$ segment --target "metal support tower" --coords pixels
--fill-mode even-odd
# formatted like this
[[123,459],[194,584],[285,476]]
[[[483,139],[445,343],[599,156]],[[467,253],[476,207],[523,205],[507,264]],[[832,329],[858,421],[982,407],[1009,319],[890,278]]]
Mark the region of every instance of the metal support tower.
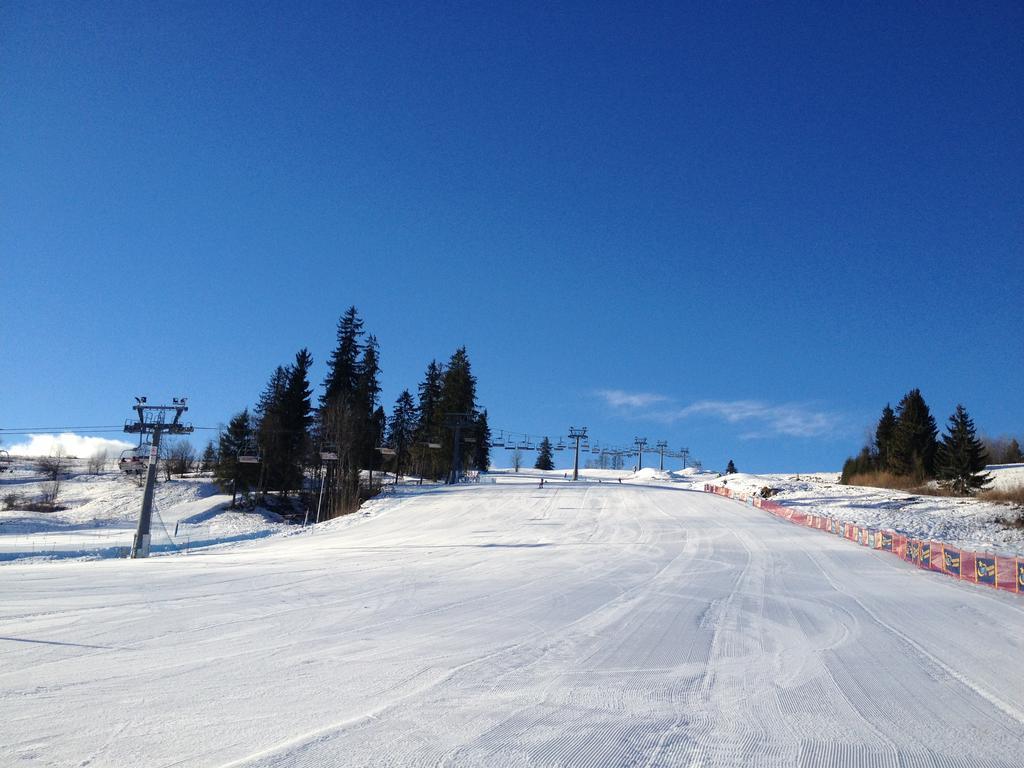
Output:
[[578,480],[579,456],[580,444],[581,440],[587,438],[587,427],[576,428],[571,426],[569,429],[569,438],[575,440],[575,452],[573,474],[572,480]]
[[687,460],[689,453],[689,448],[683,448],[678,452],[682,455],[683,464],[682,468],[686,470],[687,464]]
[[634,442],[638,456],[637,471],[642,470],[642,459],[643,451],[647,443],[647,437],[635,437]]
[[[186,398],[173,398],[172,405],[151,406],[146,404],[146,397],[136,397],[137,422],[127,422],[123,430],[127,433],[146,435],[152,435],[146,482],[138,526],[133,542],[130,555],[132,559],[148,557],[150,549],[152,504],[156,477],[160,441],[162,434],[179,435],[193,432],[192,425],[180,423],[181,415],[188,410]],[[171,421],[167,422],[167,414],[173,410],[174,415]]]
[[462,430],[475,424],[472,414],[466,413],[447,413],[445,419],[445,427],[454,431],[452,468],[448,478],[448,484],[457,484],[462,475]]
[[656,442],[655,446],[658,450],[659,454],[659,471],[664,471],[664,462],[665,452],[668,447],[668,442],[663,440]]

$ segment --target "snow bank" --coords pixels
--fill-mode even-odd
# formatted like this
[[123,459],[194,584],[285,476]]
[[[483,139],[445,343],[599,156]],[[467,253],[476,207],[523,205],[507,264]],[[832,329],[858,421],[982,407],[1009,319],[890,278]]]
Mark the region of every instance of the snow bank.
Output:
[[[787,474],[756,474],[738,473],[693,483],[691,487],[702,487],[704,482],[723,486],[737,493],[748,495],[758,494],[765,487],[773,489],[772,499],[787,506],[872,528],[889,529],[916,538],[945,542],[968,550],[991,551],[1013,555],[1024,555],[1024,530],[1001,522],[1014,515],[1014,510],[1007,505],[970,498],[923,496],[887,489],[840,485],[837,473]],[[1006,469],[994,467],[991,471],[999,484],[1013,484],[1024,467],[1011,465]]]

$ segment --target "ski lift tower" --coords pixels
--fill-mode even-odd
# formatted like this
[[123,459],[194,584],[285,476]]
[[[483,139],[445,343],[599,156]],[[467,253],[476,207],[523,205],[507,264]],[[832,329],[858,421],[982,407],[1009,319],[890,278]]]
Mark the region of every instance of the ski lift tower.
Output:
[[637,471],[642,470],[642,456],[647,443],[647,437],[635,437],[634,442],[638,458],[637,467]]
[[668,447],[668,442],[663,440],[657,442],[655,446],[659,453],[659,471],[664,471],[664,459],[666,450]]
[[587,439],[587,427],[576,428],[571,426],[569,429],[569,436],[570,440],[575,440],[575,450],[573,474],[573,481],[578,480],[580,442]]
[[[138,422],[126,422],[124,431],[129,434],[152,435],[145,488],[137,531],[134,538],[130,555],[132,559],[148,557],[150,548],[150,533],[153,495],[156,477],[160,441],[163,434],[176,435],[193,433],[193,426],[179,422],[182,414],[188,410],[187,398],[172,398],[172,405],[148,405],[146,397],[135,397]],[[168,420],[171,411],[174,415]]]
[[[462,477],[462,454],[463,430],[473,426],[475,422],[471,413],[448,413],[445,417],[445,427],[453,431],[453,454],[451,471],[448,477],[448,484],[457,484]],[[471,440],[476,442],[475,437]],[[471,441],[467,437],[467,442]]]

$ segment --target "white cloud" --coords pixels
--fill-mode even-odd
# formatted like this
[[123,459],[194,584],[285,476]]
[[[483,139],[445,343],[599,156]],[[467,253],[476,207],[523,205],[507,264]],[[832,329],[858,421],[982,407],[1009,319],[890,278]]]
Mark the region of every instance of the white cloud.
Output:
[[633,393],[615,389],[598,390],[597,395],[604,399],[608,405],[618,408],[645,408],[655,404],[667,402],[671,399],[665,396],[651,393]]
[[798,403],[790,403],[774,405],[754,400],[721,401],[715,400],[702,400],[682,408],[660,414],[667,420],[672,421],[702,415],[718,418],[732,424],[749,424],[751,429],[740,436],[747,439],[782,435],[796,437],[820,437],[833,433],[840,425],[842,420],[838,415]]
[[3,447],[12,455],[33,456],[52,456],[60,446],[65,455],[81,458],[88,458],[102,451],[112,454],[134,447],[133,444],[120,440],[89,436],[78,435],[73,433],[62,433],[57,435],[49,434],[28,434],[28,441]]

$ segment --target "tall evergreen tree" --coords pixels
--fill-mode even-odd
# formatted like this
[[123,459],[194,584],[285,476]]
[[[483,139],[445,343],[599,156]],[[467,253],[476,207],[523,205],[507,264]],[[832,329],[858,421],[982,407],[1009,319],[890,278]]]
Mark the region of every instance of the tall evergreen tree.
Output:
[[380,370],[379,363],[379,346],[375,336],[371,334],[367,339],[358,369],[357,386],[355,401],[357,412],[356,416],[360,425],[358,437],[360,464],[356,471],[361,467],[374,469],[378,466],[379,455],[376,449],[382,440],[386,416],[379,404],[381,388],[379,381]]
[[200,466],[201,471],[205,472],[214,470],[217,460],[216,450],[213,441],[209,440],[202,454]]
[[253,428],[249,411],[246,409],[232,417],[225,431],[219,435],[219,459],[216,466],[215,475],[222,490],[226,491],[231,490],[233,495],[232,506],[234,506],[234,497],[236,493],[245,493],[255,488],[258,481],[259,466],[251,464],[241,464],[237,459],[240,452],[244,450],[253,436]]
[[363,335],[363,322],[354,306],[348,309],[338,323],[337,345],[328,362],[328,373],[325,379],[318,428],[321,445],[335,449],[339,458],[327,467],[327,506],[330,516],[347,513],[358,507],[360,469],[375,460],[371,454],[375,446],[374,415],[380,390],[379,383],[378,351],[376,340],[370,337],[364,347],[360,340]]
[[[442,381],[439,408],[441,419],[447,418],[449,414],[466,414],[475,419],[477,415],[476,398],[476,378],[472,374],[470,361],[465,346],[456,350],[451,357],[445,369]],[[445,429],[442,434],[442,447],[438,461],[438,468],[442,474],[437,477],[448,475],[452,470],[454,430]],[[464,466],[470,464],[471,456],[463,460]]]
[[877,458],[866,445],[856,457],[848,458],[844,463],[840,479],[841,484],[848,485],[857,475],[864,475],[871,472],[877,467]]
[[1024,459],[1024,453],[1022,453],[1020,445],[1016,438],[1011,438],[1001,459],[1001,463],[1021,463]]
[[546,435],[539,445],[537,458],[535,462],[534,468],[542,470],[554,470],[553,453],[553,449],[549,439]]
[[337,328],[337,345],[328,362],[328,373],[324,382],[324,393],[321,398],[321,405],[332,403],[341,398],[345,400],[350,399],[356,391],[359,377],[359,361],[364,322],[359,316],[355,306],[351,306],[340,319]]
[[991,475],[984,472],[988,459],[985,449],[977,438],[974,423],[963,406],[958,404],[947,425],[947,432],[943,437],[938,449],[937,466],[937,475],[942,485],[961,495],[967,495],[991,482]]
[[490,463],[491,431],[488,425],[488,415],[486,409],[479,413],[475,426],[475,433],[476,441],[474,445],[473,464],[474,468],[480,472],[487,472],[490,467]]
[[279,487],[283,473],[283,467],[286,457],[286,448],[284,431],[284,401],[289,375],[288,369],[278,365],[260,396],[256,407],[255,432],[262,460],[259,466],[260,473],[259,492],[262,497],[266,489]]
[[394,462],[396,478],[396,482],[403,469],[408,469],[415,436],[417,417],[416,407],[411,393],[406,388],[396,401],[387,428],[386,442],[395,452]]
[[440,408],[442,388],[444,377],[444,367],[433,359],[427,367],[423,380],[418,387],[418,418],[415,436],[415,445],[412,455],[421,476],[439,477],[441,462],[440,450],[429,447],[428,443],[440,442],[443,430],[443,422]]
[[737,473],[737,469],[732,459],[730,459],[727,466],[726,470],[726,474],[732,474]]
[[896,415],[888,403],[883,410],[875,431],[875,452],[878,468],[885,471],[892,471],[891,460],[893,449],[893,440],[897,425]]
[[906,394],[897,406],[896,413],[896,428],[892,437],[891,468],[896,474],[914,477],[919,480],[934,476],[937,445],[936,439],[938,432],[935,421],[919,389],[915,388]]
[[309,372],[314,361],[308,349],[303,348],[296,354],[294,364],[286,369],[287,376],[280,411],[281,437],[279,444],[282,453],[278,488],[283,495],[294,490],[301,490],[304,471],[310,451],[310,430],[313,423],[312,390],[309,380]]

